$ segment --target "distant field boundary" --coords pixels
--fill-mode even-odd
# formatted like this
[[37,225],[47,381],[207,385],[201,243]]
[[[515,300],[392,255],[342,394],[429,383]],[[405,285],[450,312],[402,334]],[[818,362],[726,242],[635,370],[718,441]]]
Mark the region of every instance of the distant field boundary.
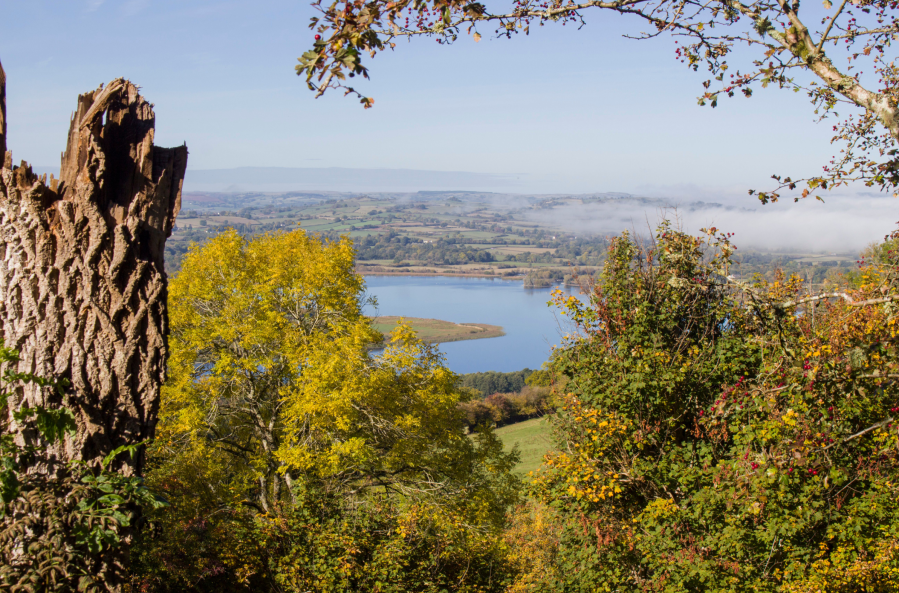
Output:
[[[445,272],[381,272],[371,272],[357,269],[358,273],[363,276],[391,276],[414,277],[482,278],[498,280],[509,282],[515,282],[524,285],[525,275],[511,276],[503,276],[496,274],[463,273]],[[531,289],[553,288],[558,286],[573,287],[577,287],[581,285],[570,282],[555,282],[538,286],[524,286],[524,288]]]

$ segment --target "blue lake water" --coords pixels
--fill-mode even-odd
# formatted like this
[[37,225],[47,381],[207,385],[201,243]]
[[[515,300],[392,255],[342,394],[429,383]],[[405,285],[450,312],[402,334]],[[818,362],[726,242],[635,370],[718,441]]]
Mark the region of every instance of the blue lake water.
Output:
[[[561,337],[572,330],[570,322],[558,313],[556,308],[547,305],[552,289],[524,289],[520,281],[516,282],[485,278],[365,276],[367,293],[376,297],[378,303],[377,310],[366,309],[367,315],[402,316],[439,319],[460,323],[482,323],[502,326],[507,335],[501,337],[444,343],[438,347],[445,354],[448,367],[456,373],[466,373],[490,371],[509,372],[526,368],[537,369],[548,359],[552,346],[561,343]],[[570,294],[579,295],[579,289],[560,288]]]

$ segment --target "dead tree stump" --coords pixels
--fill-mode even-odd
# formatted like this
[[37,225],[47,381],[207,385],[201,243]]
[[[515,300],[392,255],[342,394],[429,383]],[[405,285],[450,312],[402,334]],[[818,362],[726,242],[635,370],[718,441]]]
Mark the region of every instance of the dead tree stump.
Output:
[[[118,446],[141,442],[153,436],[167,356],[167,282],[163,261],[165,243],[179,210],[187,159],[187,147],[163,148],[153,146],[155,117],[152,108],[130,81],[119,79],[79,97],[62,158],[59,181],[36,176],[25,162],[13,168],[11,153],[6,152],[6,101],[0,102],[0,155],[4,155],[0,175],[0,334],[6,345],[22,353],[18,371],[67,379],[71,386],[63,401],[49,401],[56,395],[31,386],[18,390],[10,401],[10,413],[24,406],[67,406],[75,413],[77,434],[49,455],[59,461],[79,459],[95,463]],[[121,456],[117,469],[127,475],[140,473],[144,459]],[[0,98],[4,98],[5,78],[0,67]]]
[[6,141],[7,132],[6,115],[6,77],[1,63],[0,66],[0,167],[5,163],[5,156],[7,148]]

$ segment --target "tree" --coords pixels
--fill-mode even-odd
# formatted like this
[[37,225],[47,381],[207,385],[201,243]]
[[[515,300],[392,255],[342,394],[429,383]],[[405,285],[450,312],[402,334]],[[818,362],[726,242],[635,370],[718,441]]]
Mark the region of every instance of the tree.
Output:
[[[22,468],[33,482],[45,481],[48,489],[40,496],[62,497],[60,504],[68,504],[61,481],[71,477],[70,465],[84,462],[92,473],[107,469],[124,478],[140,477],[144,456],[140,445],[153,436],[167,356],[167,281],[163,260],[164,246],[178,212],[187,156],[186,146],[170,149],[153,146],[155,114],[133,83],[117,78],[106,86],[79,96],[62,159],[59,180],[35,175],[26,162],[15,168],[8,150],[0,163],[0,252],[0,339],[18,355],[0,361],[1,370],[19,376],[52,378],[66,389],[49,389],[41,382],[15,382],[4,402],[0,428],[20,445],[34,447],[37,458]],[[119,520],[115,532],[123,545],[101,550],[104,587],[119,590],[133,524]],[[56,439],[40,439],[27,426],[25,410],[69,411],[75,428]],[[0,148],[6,149],[5,76],[0,71]],[[21,515],[5,515],[2,529],[26,530]],[[136,455],[108,456],[129,447]]]
[[0,63],[0,161],[4,161],[0,165],[1,167],[5,162],[7,147],[6,139],[7,133],[6,110],[6,76],[1,63]]
[[[416,545],[446,549],[485,537],[502,525],[508,505],[516,496],[516,479],[508,473],[514,461],[490,432],[467,437],[459,404],[466,394],[456,388],[457,377],[445,368],[437,350],[417,340],[408,326],[397,330],[380,356],[371,355],[371,346],[383,340],[362,314],[364,284],[354,269],[354,252],[349,238],[330,241],[306,235],[304,231],[276,232],[245,239],[232,229],[189,251],[171,288],[172,355],[153,458],[152,484],[173,499],[173,510],[161,518],[165,536],[148,547],[146,563],[161,562],[160,573],[174,574],[182,571],[164,563],[182,556],[190,566],[220,565],[232,584],[241,581],[241,570],[257,579],[285,579],[303,590],[324,587],[322,579],[338,578],[317,561],[306,565],[295,554],[316,555],[330,532],[342,554],[364,557],[347,565],[346,588],[360,587],[377,563],[364,561],[368,550],[379,559],[381,546],[397,550]],[[175,554],[164,550],[196,521],[201,521],[221,539],[247,542],[244,555],[215,543],[211,558],[199,561],[200,546],[185,545]],[[351,526],[355,521],[403,530],[402,525],[421,524],[419,541],[360,533]],[[184,582],[195,582],[202,570],[183,568]],[[224,577],[205,574],[204,587],[216,588]],[[293,551],[285,558],[275,553],[284,546]],[[481,579],[474,567],[469,577],[462,578]]]
[[[163,249],[180,206],[181,185],[186,167],[187,148],[166,149],[153,146],[154,114],[133,83],[119,79],[79,98],[58,180],[35,176],[28,165],[0,168],[0,242],[6,255],[0,267],[0,325],[4,342],[20,352],[19,371],[65,379],[71,387],[61,399],[29,386],[20,387],[12,397],[12,412],[21,407],[63,403],[73,411],[78,429],[70,444],[53,452],[62,460],[75,459],[97,462],[117,447],[143,441],[152,437],[165,369],[167,317]],[[143,455],[123,461],[126,473],[140,473]]]
[[801,280],[781,276],[771,283],[739,284],[729,274],[732,247],[725,236],[691,237],[662,226],[654,243],[642,247],[625,235],[615,241],[588,308],[559,294],[556,301],[583,329],[554,358],[555,369],[570,378],[557,426],[558,452],[550,454],[534,485],[535,494],[554,511],[560,545],[543,585],[547,590],[584,591],[598,588],[655,591],[893,591],[899,584],[899,523],[897,389],[896,307],[899,253],[891,252],[889,262],[865,266],[854,288],[838,295],[800,297]]
[[[801,181],[776,175],[777,189],[758,193],[763,202],[778,200],[781,189],[794,190],[805,181],[802,198],[819,188],[830,189],[856,180],[889,192],[899,184],[899,157],[895,148],[899,137],[899,70],[888,54],[895,35],[899,32],[896,7],[890,0],[843,0],[835,7],[825,0],[826,14],[823,18],[789,0],[715,0],[707,3],[682,0],[515,0],[510,11],[494,13],[480,2],[469,0],[357,0],[353,2],[324,4],[319,0],[312,3],[322,13],[309,24],[316,33],[313,48],[303,54],[296,69],[318,96],[333,87],[358,96],[367,109],[374,101],[347,84],[347,77],[369,76],[361,56],[395,48],[398,40],[415,36],[434,37],[440,44],[450,44],[466,33],[480,40],[479,25],[495,26],[499,38],[529,32],[531,26],[555,22],[570,23],[578,29],[585,25],[588,13],[597,10],[630,16],[648,28],[636,38],[646,39],[668,34],[678,38],[677,58],[695,71],[703,64],[710,74],[698,103],[715,107],[719,98],[740,93],[749,98],[755,87],[773,85],[807,93],[819,118],[838,117],[837,107],[848,106],[853,113],[834,126],[833,141],[845,144],[838,155],[817,174]],[[844,58],[849,60],[845,70],[835,64]],[[747,53],[734,51],[745,45]]]

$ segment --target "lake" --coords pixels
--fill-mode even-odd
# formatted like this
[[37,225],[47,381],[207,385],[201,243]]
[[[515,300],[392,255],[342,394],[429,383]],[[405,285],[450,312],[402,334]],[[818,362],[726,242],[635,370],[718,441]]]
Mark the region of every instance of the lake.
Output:
[[[552,346],[561,343],[561,337],[573,329],[569,321],[558,313],[556,308],[547,305],[552,289],[523,289],[522,282],[485,278],[459,278],[435,276],[365,276],[367,293],[376,297],[378,303],[377,310],[366,308],[366,315],[390,315],[439,319],[460,323],[482,323],[502,326],[507,335],[501,337],[444,343],[438,346],[446,357],[448,367],[456,373],[466,373],[490,371],[509,372],[525,368],[538,369],[548,357]],[[558,287],[569,294],[579,295],[579,288]]]

